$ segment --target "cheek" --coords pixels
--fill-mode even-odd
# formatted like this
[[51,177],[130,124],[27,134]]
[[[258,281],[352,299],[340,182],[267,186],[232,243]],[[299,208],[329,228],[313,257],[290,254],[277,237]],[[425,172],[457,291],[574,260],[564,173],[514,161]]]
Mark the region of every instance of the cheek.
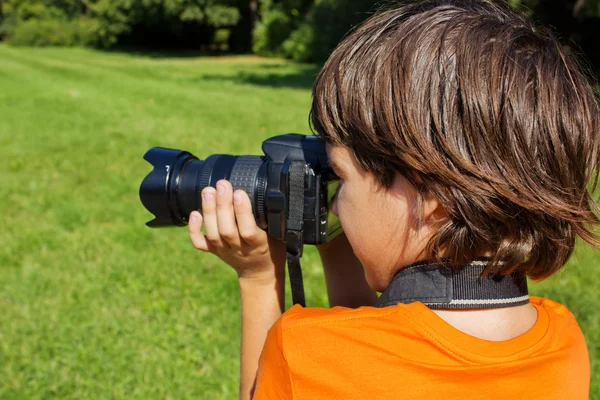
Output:
[[362,187],[353,186],[352,183],[341,183],[336,194],[332,207],[332,211],[337,215],[344,230],[352,245],[363,244],[355,247],[355,252],[364,246],[365,239],[364,234],[369,234],[368,229],[368,217],[365,221],[365,215],[369,214],[370,210],[364,206],[364,200],[362,196],[364,191]]
[[382,219],[378,209],[379,205],[372,196],[368,196],[365,188],[356,188],[360,193],[352,192],[353,187],[347,186],[346,190],[342,189],[336,198],[335,203],[339,218],[349,242],[356,256],[362,264],[367,283],[372,289],[380,291],[386,286],[381,285],[382,280],[380,268],[382,264],[382,254],[386,253],[385,242],[382,237],[387,237],[386,232],[382,232],[381,225],[387,218]]

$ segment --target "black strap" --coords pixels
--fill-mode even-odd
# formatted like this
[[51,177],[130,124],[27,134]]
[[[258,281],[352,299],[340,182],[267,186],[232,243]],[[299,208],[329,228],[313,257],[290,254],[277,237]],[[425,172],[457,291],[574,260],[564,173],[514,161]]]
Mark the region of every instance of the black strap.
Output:
[[289,206],[285,237],[287,253],[288,271],[289,272],[293,303],[305,307],[305,295],[300,260],[303,250],[303,226],[305,173],[306,165],[303,161],[292,161],[289,170]]
[[529,302],[526,276],[517,272],[503,277],[490,275],[484,278],[482,274],[489,262],[490,258],[478,258],[457,269],[451,269],[446,265],[428,261],[418,262],[402,268],[394,277],[376,303],[377,307],[391,306],[401,303],[421,302],[431,309],[474,309],[507,307],[525,304]]

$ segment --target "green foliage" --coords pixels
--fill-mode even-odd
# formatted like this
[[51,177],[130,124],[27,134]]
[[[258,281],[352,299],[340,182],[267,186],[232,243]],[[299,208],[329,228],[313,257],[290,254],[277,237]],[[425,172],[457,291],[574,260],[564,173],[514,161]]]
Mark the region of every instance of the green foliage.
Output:
[[19,24],[12,33],[9,42],[15,45],[50,46],[71,46],[77,44],[77,24],[70,21],[51,19],[47,20],[29,19]]
[[216,6],[211,7],[206,10],[206,22],[210,25],[216,27],[233,26],[239,21],[240,17],[240,13],[237,8],[218,5],[214,5]]
[[529,16],[533,15],[533,8],[534,8],[538,5],[539,1],[540,0],[507,0],[508,4],[509,4],[513,7],[520,10]]
[[600,0],[589,0],[584,3],[583,9],[583,13],[585,16],[594,17],[600,17]]
[[[380,6],[396,4],[386,0],[129,0],[1,0],[0,5],[0,37],[13,44],[48,45],[91,45],[103,48],[125,45],[168,48],[176,47],[203,48],[212,43],[222,48],[213,37],[217,28],[230,29],[228,48],[246,53],[251,48],[259,55],[282,56],[300,61],[323,61],[343,36]],[[595,37],[600,18],[600,0],[558,0],[549,4],[540,0],[505,0],[510,4],[543,23],[555,27],[561,37],[576,42],[600,64],[600,51]],[[252,6],[256,1],[260,3],[258,15]]]
[[141,17],[141,9],[135,7],[142,3],[135,0],[123,1],[101,0],[93,0],[88,3],[88,11],[94,20],[98,21],[97,28],[95,32],[94,45],[101,47],[108,48],[117,43],[120,36],[128,33],[132,25],[137,19]]
[[[323,62],[343,37],[354,27],[380,8],[393,7],[393,2],[370,0],[356,0],[351,2],[342,0],[315,0],[304,3],[303,13],[298,14],[303,17],[301,21],[294,20],[286,1],[264,0],[262,4],[263,19],[255,33],[255,52],[264,55],[281,55],[298,61],[309,62]],[[550,5],[540,0],[505,0],[510,4],[542,24],[552,26],[557,32],[559,37],[569,44],[574,43],[582,49],[596,66],[600,70],[600,44],[595,38],[600,19],[600,0],[588,0],[575,2],[570,0],[562,0],[554,2]]]
[[298,62],[310,62],[313,58],[313,48],[315,39],[314,36],[314,29],[307,23],[302,24],[294,31],[290,35],[282,44],[283,52],[284,56]]
[[260,55],[281,55],[282,51],[281,47],[286,38],[288,38],[293,29],[290,18],[282,10],[274,9],[265,14],[260,24],[256,27],[254,37],[255,43],[253,47],[254,52]]
[[283,43],[284,55],[297,61],[309,62],[313,61],[323,62],[343,37],[354,27],[359,24],[365,19],[377,8],[377,4],[372,0],[357,0],[350,2],[339,0],[316,0],[307,13],[305,22],[299,25]]
[[262,20],[255,32],[254,52],[263,55],[281,55],[301,62],[323,61],[346,33],[353,27],[363,21],[376,6],[375,1],[371,0],[356,0],[351,2],[340,0],[287,1],[277,2],[270,0],[264,0],[262,4]]
[[292,42],[284,46],[284,42],[289,39],[292,32],[302,25],[306,14],[314,0],[285,0],[281,1],[267,0],[262,0],[260,7],[261,20],[254,31],[254,42],[253,51],[260,55],[275,55],[280,56],[284,55],[290,58],[298,58],[293,54],[288,53],[290,49],[296,49],[296,43],[300,39],[297,34]]
[[130,0],[124,1],[102,0],[66,0],[49,2],[42,0],[7,0],[4,4],[4,20],[0,27],[0,33],[6,36],[8,42],[19,45],[92,45],[105,48],[112,47],[125,38],[136,35],[135,30],[143,27],[143,33],[139,33],[138,38],[144,35],[157,36],[183,36],[189,41],[196,40],[197,44],[210,43],[213,36],[199,33],[213,33],[215,28],[236,26],[241,18],[239,6],[244,0]]
[[214,42],[216,44],[223,45],[227,45],[230,34],[230,30],[226,29],[219,29],[215,31]]
[[5,17],[0,26],[0,33],[6,36],[9,43],[16,45],[51,46],[63,46],[86,45],[93,41],[95,21],[82,16],[76,17],[72,16],[73,11],[72,2],[56,3],[50,7],[41,2],[31,1],[29,2],[8,2],[4,7]]

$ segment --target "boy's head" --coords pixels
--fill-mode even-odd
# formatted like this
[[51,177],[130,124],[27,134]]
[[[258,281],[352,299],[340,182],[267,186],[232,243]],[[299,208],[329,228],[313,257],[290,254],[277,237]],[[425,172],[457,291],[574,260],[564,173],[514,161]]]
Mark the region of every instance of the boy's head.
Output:
[[[600,142],[599,110],[592,88],[577,61],[545,30],[535,26],[523,16],[503,4],[481,0],[432,0],[415,3],[375,15],[347,36],[334,51],[323,68],[314,86],[311,120],[316,131],[333,147],[346,149],[360,167],[375,178],[384,187],[390,187],[398,175],[409,181],[422,198],[432,195],[439,203],[444,213],[429,213],[429,221],[420,221],[423,201],[414,201],[419,211],[416,223],[428,223],[435,227],[427,241],[428,256],[446,257],[458,264],[481,255],[491,255],[494,259],[487,272],[504,274],[518,270],[535,279],[545,278],[564,265],[572,252],[576,236],[598,246],[590,226],[598,224],[596,204],[587,188],[590,183],[595,184]],[[364,210],[363,219],[368,219],[369,210]]]

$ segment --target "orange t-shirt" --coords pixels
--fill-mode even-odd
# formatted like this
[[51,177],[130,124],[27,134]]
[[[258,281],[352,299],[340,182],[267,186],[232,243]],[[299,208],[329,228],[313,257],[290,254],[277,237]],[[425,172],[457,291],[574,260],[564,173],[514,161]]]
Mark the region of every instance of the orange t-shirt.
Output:
[[588,399],[590,376],[589,360],[584,337],[574,317],[564,306],[547,299],[532,297],[531,302],[538,311],[537,321],[529,331],[511,340],[495,342],[475,338],[452,327],[421,303],[403,304],[385,308],[364,307],[357,309],[336,308],[327,309],[291,307],[270,330],[261,358],[254,399],[282,400],[287,399],[459,399]]

